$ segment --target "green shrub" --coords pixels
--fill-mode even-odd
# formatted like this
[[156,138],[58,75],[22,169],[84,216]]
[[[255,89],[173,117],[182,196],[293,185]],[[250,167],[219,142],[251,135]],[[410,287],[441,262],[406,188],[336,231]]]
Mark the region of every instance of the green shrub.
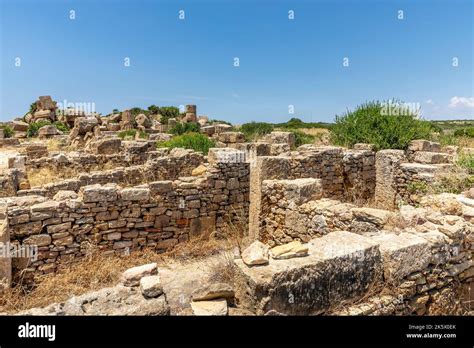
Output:
[[150,114],[159,114],[160,112],[160,108],[157,106],[155,105],[151,105],[147,108]]
[[199,132],[200,127],[198,123],[190,122],[186,123],[177,123],[172,129],[171,127],[170,133],[174,135],[181,135],[187,133],[195,132]]
[[42,127],[47,125],[51,125],[51,122],[49,121],[40,121],[38,122],[34,122],[29,125],[27,131],[27,137],[34,137],[38,135],[38,130]]
[[138,133],[139,138],[143,139],[147,139],[148,137],[148,133],[134,129],[129,129],[131,130],[126,130],[122,131],[117,134],[118,137],[123,140],[127,138],[130,138],[135,139],[137,132],[140,132]]
[[161,116],[161,121],[160,119],[161,124],[167,124],[169,118],[178,118],[180,114],[179,108],[172,106],[168,106],[166,107],[161,107],[159,108]]
[[213,119],[208,121],[209,124],[224,124],[232,126],[232,124],[230,122],[222,120],[217,120]]
[[465,127],[467,128],[463,128],[455,130],[454,135],[454,136],[459,137],[464,136],[472,138],[474,138],[474,127]]
[[55,121],[53,125],[60,131],[66,134],[67,132],[68,134],[70,130],[68,125],[62,122],[58,121]]
[[274,126],[271,124],[263,122],[251,122],[249,123],[243,124],[239,129],[245,136],[248,141],[255,140],[256,137],[262,136],[270,133],[274,130]]
[[53,124],[49,121],[40,121],[38,122],[34,122],[30,124],[27,130],[27,137],[34,137],[38,135],[38,132],[40,128],[47,125],[51,125],[55,126],[58,130],[64,133],[69,133],[70,130],[68,126],[64,123],[57,121],[56,120]]
[[149,111],[138,107],[134,107],[130,109],[130,112],[133,117],[138,116],[136,115],[142,114],[149,115]]
[[304,132],[296,130],[291,131],[295,136],[295,147],[298,147],[304,144],[311,144],[315,142],[315,136],[307,134],[304,133]]
[[9,138],[13,137],[14,133],[14,130],[8,125],[2,125],[4,126],[0,126],[0,129],[3,129],[4,136],[5,138]]
[[158,143],[157,147],[175,148],[179,148],[192,149],[195,151],[201,152],[207,156],[209,149],[215,146],[215,142],[207,137],[207,136],[200,133],[187,133],[185,134],[176,136],[169,140],[169,141]]
[[384,149],[406,149],[411,141],[415,139],[426,139],[431,137],[431,127],[429,122],[417,119],[415,115],[411,114],[397,115],[385,115],[383,111],[383,106],[381,102],[376,101],[363,104],[354,111],[345,114],[341,116],[336,116],[335,123],[331,128],[331,134],[332,140],[335,144],[350,147],[357,143],[370,143],[374,144],[377,150]]
[[457,163],[460,167],[465,168],[467,169],[470,174],[474,174],[474,155],[472,154],[468,154],[466,155],[461,155],[458,160]]

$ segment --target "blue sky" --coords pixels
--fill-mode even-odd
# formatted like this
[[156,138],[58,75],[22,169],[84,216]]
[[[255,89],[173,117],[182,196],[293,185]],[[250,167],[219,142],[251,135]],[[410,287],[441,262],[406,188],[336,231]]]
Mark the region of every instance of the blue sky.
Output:
[[[474,118],[473,0],[348,1],[248,0],[88,1],[51,1],[1,0],[0,84],[0,120],[8,120],[23,115],[39,95],[50,95],[58,102],[93,103],[97,111],[106,114],[114,108],[124,109],[136,106],[197,104],[198,114],[239,123],[255,120],[275,122],[297,117],[310,121],[332,121],[335,116],[367,100],[397,98],[410,103],[420,103],[424,117],[429,119]],[[290,10],[294,10],[294,20],[287,18]],[[344,57],[349,58],[349,66],[343,67]],[[179,10],[184,10],[185,20],[179,18]],[[130,60],[130,67],[123,66],[127,56]],[[75,11],[75,20],[70,19],[71,10]],[[241,66],[233,66],[236,56]],[[405,19],[398,19],[400,9]],[[295,114],[289,114],[291,104]],[[457,58],[458,66],[452,66]]]

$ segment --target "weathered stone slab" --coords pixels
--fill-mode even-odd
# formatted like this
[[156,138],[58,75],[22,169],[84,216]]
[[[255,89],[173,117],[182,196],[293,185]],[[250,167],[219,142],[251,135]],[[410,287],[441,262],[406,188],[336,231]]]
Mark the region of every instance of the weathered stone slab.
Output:
[[151,263],[140,266],[134,267],[127,270],[123,273],[121,278],[124,285],[127,286],[135,286],[139,285],[140,279],[145,276],[156,275],[157,273],[157,263]]
[[263,265],[268,264],[269,260],[269,247],[259,241],[255,241],[248,247],[242,252],[242,259],[245,264],[249,266],[258,265]]
[[276,187],[280,187],[283,191],[284,196],[286,200],[293,202],[298,205],[300,205],[312,200],[316,200],[322,198],[322,188],[320,179],[308,178],[300,178],[302,179],[286,180],[267,180],[263,181],[263,186],[262,190],[265,191],[267,187],[270,188]]
[[384,275],[385,279],[391,281],[396,281],[414,272],[422,270],[428,266],[431,256],[430,246],[428,241],[416,235],[407,233],[395,234],[390,233],[373,236],[371,239],[379,244],[380,251],[382,256]]
[[214,283],[203,286],[205,287],[196,289],[192,294],[192,301],[205,301],[222,298],[228,299],[232,299],[234,296],[234,291],[232,286],[228,284],[224,283]]
[[203,301],[191,302],[191,307],[193,311],[194,315],[201,316],[226,316],[228,312],[227,301],[224,299],[217,299],[219,300],[207,301]]
[[117,186],[113,184],[105,185],[95,184],[97,185],[93,185],[85,186],[81,188],[81,194],[83,198],[84,203],[100,202],[107,201],[117,201]]
[[430,152],[424,151],[420,151],[415,153],[414,157],[414,161],[417,162],[429,164],[434,164],[449,163],[449,159],[448,154],[442,153]]
[[149,199],[150,195],[150,189],[148,188],[139,188],[133,187],[135,188],[125,188],[120,191],[121,198],[126,201],[145,201]]
[[239,305],[257,314],[264,314],[272,310],[282,314],[297,315],[321,314],[331,306],[344,300],[356,298],[364,294],[380,272],[381,260],[377,244],[365,237],[348,232],[338,231],[316,239],[311,240],[308,244],[309,252],[307,257],[278,260],[271,260],[269,265],[257,267],[249,267],[241,260],[235,260],[236,268],[235,292]]

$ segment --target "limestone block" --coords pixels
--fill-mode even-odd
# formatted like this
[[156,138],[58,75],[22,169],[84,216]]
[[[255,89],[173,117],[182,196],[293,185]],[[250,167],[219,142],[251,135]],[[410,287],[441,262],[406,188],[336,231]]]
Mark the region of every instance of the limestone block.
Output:
[[105,154],[107,155],[119,153],[121,148],[122,143],[121,139],[117,138],[103,138],[105,139],[100,139],[92,142],[89,144],[89,148],[93,153],[98,154]]
[[12,129],[16,132],[17,131],[22,132],[26,132],[29,126],[29,124],[25,122],[21,121],[13,121],[11,125]]
[[441,145],[438,143],[433,142],[425,140],[414,140],[410,142],[408,149],[408,151],[415,152],[419,151],[436,152],[440,152],[441,150]]
[[271,190],[275,188],[282,191],[284,196],[287,201],[293,202],[298,205],[300,205],[312,200],[316,200],[322,198],[323,191],[320,179],[308,178],[301,178],[303,179],[285,180],[263,180],[263,192]]
[[241,132],[223,132],[219,134],[218,135],[218,141],[220,141],[227,144],[228,143],[241,143],[245,142],[245,137],[243,133]]
[[370,237],[374,242],[379,243],[380,253],[381,251],[385,279],[391,281],[397,281],[412,273],[425,269],[428,265],[431,258],[431,251],[429,242],[423,238],[413,234],[407,233],[402,233],[398,235],[390,233]]
[[383,227],[387,222],[392,215],[393,217],[393,213],[387,210],[376,209],[370,208],[352,208],[351,211],[354,217],[359,220],[371,223],[379,227]]
[[126,286],[137,286],[142,278],[146,276],[155,275],[158,273],[157,268],[157,263],[151,263],[140,266],[134,267],[127,270],[122,274],[121,279],[122,283]]
[[159,296],[163,293],[163,289],[159,275],[151,275],[149,276],[145,276],[140,279],[140,289],[144,297],[149,298],[154,298]]
[[264,265],[269,263],[269,247],[259,241],[255,241],[248,247],[243,251],[241,256],[244,263],[249,266],[258,265]]
[[272,144],[287,144],[292,149],[295,145],[295,136],[292,132],[288,132],[274,131],[264,137],[264,141],[268,142]]
[[449,159],[448,154],[442,153],[431,152],[423,151],[419,151],[414,154],[414,161],[417,162],[429,164],[434,164],[449,163]]
[[42,127],[38,130],[38,137],[41,139],[45,139],[49,138],[62,134],[55,126],[51,125],[47,125]]
[[274,247],[269,251],[273,259],[290,259],[288,258],[307,256],[309,249],[307,245],[303,245],[300,241],[292,241],[292,242]]
[[205,301],[199,301],[195,302],[195,301],[191,302],[191,307],[193,311],[194,315],[201,316],[226,316],[228,313],[227,301],[224,299],[217,299],[219,300]]
[[210,283],[212,284],[207,284],[202,287],[197,289],[193,291],[191,296],[193,301],[207,301],[221,298],[228,299],[233,299],[234,295],[234,291],[232,286],[226,283]]
[[117,186],[114,184],[110,184],[104,185],[96,184],[82,187],[80,191],[80,195],[85,203],[100,202],[104,202],[108,201],[111,202],[117,200]]
[[169,192],[173,189],[173,182],[171,181],[155,181],[157,182],[153,182],[149,183],[149,186],[151,195],[159,194],[163,194]]
[[142,188],[135,187],[131,188],[125,188],[120,191],[120,195],[123,200],[128,201],[145,201],[149,199],[150,195],[150,189],[148,188]]

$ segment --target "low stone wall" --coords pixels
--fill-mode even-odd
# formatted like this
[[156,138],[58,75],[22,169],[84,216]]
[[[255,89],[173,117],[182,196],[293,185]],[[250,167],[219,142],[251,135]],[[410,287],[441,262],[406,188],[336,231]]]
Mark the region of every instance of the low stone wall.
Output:
[[70,191],[59,192],[53,201],[39,196],[17,197],[7,199],[7,212],[11,243],[38,246],[38,259],[34,261],[23,258],[13,258],[13,276],[21,274],[29,279],[32,275],[53,272],[60,264],[82,257],[89,249],[90,245],[96,245],[105,252],[122,254],[145,247],[161,251],[171,248],[178,243],[186,241],[193,236],[205,233],[228,233],[230,225],[243,231],[247,230],[249,178],[249,164],[244,162],[231,163],[219,160],[218,155],[201,176],[191,177],[183,177],[174,181],[158,181],[135,187],[121,188],[114,184],[85,186],[81,188],[78,195]]
[[461,296],[462,291],[468,294],[474,275],[474,263],[472,259],[472,231],[461,230],[455,239],[452,234],[435,231],[424,233],[411,232],[398,234],[389,231],[371,236],[362,235],[341,231],[336,231],[322,237],[311,240],[308,244],[309,251],[308,256],[281,260],[271,259],[268,265],[248,267],[241,259],[235,261],[237,272],[235,279],[235,286],[237,302],[240,307],[259,315],[269,314],[304,315],[327,314],[347,315],[428,314],[464,314],[468,305],[469,298]]
[[[375,153],[367,150],[351,150],[335,147],[324,147],[304,146],[298,151],[292,152],[287,156],[259,156],[252,165],[251,179],[250,212],[250,234],[253,239],[261,239],[271,240],[274,238],[268,238],[268,232],[263,231],[268,227],[264,219],[270,220],[274,217],[268,213],[278,209],[279,204],[287,204],[282,200],[283,195],[264,185],[265,180],[281,180],[318,179],[319,197],[332,197],[352,201],[364,201],[373,197],[375,189]],[[278,243],[289,238],[281,235]],[[268,225],[275,224],[268,221]]]
[[111,166],[126,166],[144,164],[148,159],[166,154],[170,150],[166,149],[155,152],[154,142],[124,142],[124,147],[122,152],[111,154],[98,154],[83,152],[79,152],[59,153],[51,155],[47,153],[36,154],[39,150],[29,153],[27,148],[25,165],[27,171],[48,168],[59,171],[63,169],[72,170],[78,172],[86,172],[100,168],[107,164]]
[[449,163],[453,156],[440,152],[441,148],[440,144],[424,140],[414,140],[410,144],[406,152],[399,150],[381,150],[376,153],[376,177],[375,200],[377,207],[384,209],[394,209],[399,206],[405,204],[418,204],[418,197],[412,195],[420,185],[427,187],[435,183],[442,174],[447,173],[455,166],[451,163]]

